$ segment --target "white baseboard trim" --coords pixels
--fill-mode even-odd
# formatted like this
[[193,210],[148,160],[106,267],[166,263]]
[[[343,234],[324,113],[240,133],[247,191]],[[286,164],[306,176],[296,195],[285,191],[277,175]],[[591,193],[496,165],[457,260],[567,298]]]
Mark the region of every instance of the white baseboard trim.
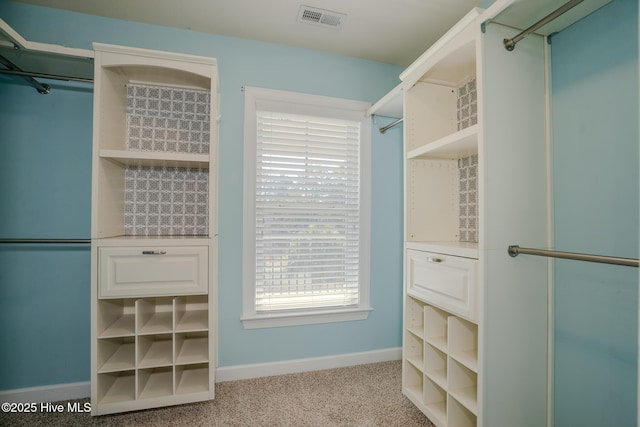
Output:
[[62,384],[55,385],[34,387],[10,390],[6,391],[0,391],[0,402],[21,403],[33,403],[52,402],[76,399],[85,398],[90,396],[91,392],[90,382],[80,382],[76,383]]
[[400,360],[402,356],[402,351],[401,347],[363,352],[321,357],[309,358],[275,362],[219,367],[216,371],[216,382],[221,382],[270,376],[304,372],[366,364],[397,360]]
[[[255,364],[240,365],[217,368],[216,373],[216,382],[220,382],[304,372],[397,360],[401,359],[402,352],[401,347],[363,352],[321,357]],[[52,402],[85,398],[90,396],[91,390],[90,382],[80,382],[76,383],[62,384],[0,391],[0,402],[31,403]]]

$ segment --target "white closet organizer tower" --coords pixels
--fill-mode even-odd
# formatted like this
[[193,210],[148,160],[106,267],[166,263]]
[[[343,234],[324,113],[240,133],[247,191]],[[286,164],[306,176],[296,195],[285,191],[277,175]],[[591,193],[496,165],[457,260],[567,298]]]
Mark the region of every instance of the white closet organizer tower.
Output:
[[[525,242],[534,247],[548,247],[549,234],[547,102],[549,67],[545,35],[530,34],[510,52],[502,44],[561,6],[554,0],[498,0],[488,10],[474,9],[401,74],[402,83],[371,108],[370,113],[386,112],[398,97],[403,98],[404,133],[405,199],[405,250],[403,360],[403,393],[439,427],[498,426],[537,427],[547,425],[550,393],[547,260],[534,257],[517,260],[508,256],[507,249],[512,242]],[[555,32],[607,2],[585,0],[583,4],[542,29],[542,34]]]
[[213,399],[216,361],[216,312],[218,101],[218,81],[216,59],[99,44],[94,44],[95,51],[92,208],[92,320],[91,399],[93,415],[98,415]]

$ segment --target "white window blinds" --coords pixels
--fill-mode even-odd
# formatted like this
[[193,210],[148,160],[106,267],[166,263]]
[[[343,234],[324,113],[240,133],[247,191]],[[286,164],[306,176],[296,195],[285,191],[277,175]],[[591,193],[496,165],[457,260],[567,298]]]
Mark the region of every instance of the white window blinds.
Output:
[[360,198],[360,156],[361,122],[316,116],[257,110],[257,122],[255,198],[255,313],[280,310],[356,306],[359,302]]

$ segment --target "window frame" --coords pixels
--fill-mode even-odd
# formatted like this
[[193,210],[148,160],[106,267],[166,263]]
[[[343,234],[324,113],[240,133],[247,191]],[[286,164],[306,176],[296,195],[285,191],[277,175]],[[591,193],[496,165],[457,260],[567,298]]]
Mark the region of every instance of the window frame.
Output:
[[[366,113],[371,104],[364,102],[317,95],[252,87],[244,87],[244,110],[243,219],[243,309],[241,320],[245,329],[314,324],[358,320],[366,320],[371,309],[370,304],[370,237],[371,233],[370,220],[371,202],[371,119]],[[359,259],[359,302],[356,306],[257,312],[255,308],[256,242],[255,232],[256,204],[255,198],[257,137],[257,118],[258,104],[261,109],[298,114],[304,114],[359,121],[361,125],[360,144],[360,214]]]

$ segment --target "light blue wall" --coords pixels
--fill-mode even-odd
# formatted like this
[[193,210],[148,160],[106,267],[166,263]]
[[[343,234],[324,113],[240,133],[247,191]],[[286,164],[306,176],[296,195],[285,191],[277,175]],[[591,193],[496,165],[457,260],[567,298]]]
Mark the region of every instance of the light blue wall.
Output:
[[[638,199],[639,189],[638,160],[638,0],[614,0],[613,2],[552,38],[552,96],[555,247],[562,250],[638,258]],[[560,260],[555,262],[555,423],[556,427],[575,426],[636,426],[637,389],[638,299],[638,270],[633,268]]]
[[[392,348],[401,346],[402,238],[402,185],[401,126],[383,135],[372,131],[372,232],[371,305],[375,308],[366,321],[244,331],[240,322],[242,299],[242,191],[243,95],[240,88],[246,85],[303,92],[374,102],[397,84],[401,67],[278,45],[114,20],[9,2],[0,2],[0,17],[29,40],[90,49],[92,41],[217,57],[220,71],[222,118],[220,156],[219,326],[220,366],[267,362]],[[0,237],[90,237],[90,178],[92,94],[76,85],[61,84],[45,97],[14,77],[0,76],[0,197]],[[89,297],[90,293],[89,252],[86,247],[19,247],[3,245],[0,250],[0,390],[89,380]]]

